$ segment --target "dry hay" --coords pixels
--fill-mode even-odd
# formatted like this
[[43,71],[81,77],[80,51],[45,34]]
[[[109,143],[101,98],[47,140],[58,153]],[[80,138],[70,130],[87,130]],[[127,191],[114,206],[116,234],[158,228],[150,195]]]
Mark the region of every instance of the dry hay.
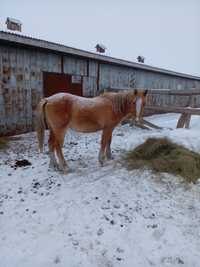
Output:
[[9,142],[7,138],[0,137],[0,150],[3,150],[8,148],[8,142]]
[[147,167],[157,172],[165,172],[173,174],[182,176],[186,181],[191,182],[196,182],[199,177],[200,179],[200,154],[194,152],[180,145],[178,145],[170,141],[166,138],[149,138],[142,144],[137,147],[132,151],[128,152],[125,159],[128,164],[128,169],[135,169],[143,167]]

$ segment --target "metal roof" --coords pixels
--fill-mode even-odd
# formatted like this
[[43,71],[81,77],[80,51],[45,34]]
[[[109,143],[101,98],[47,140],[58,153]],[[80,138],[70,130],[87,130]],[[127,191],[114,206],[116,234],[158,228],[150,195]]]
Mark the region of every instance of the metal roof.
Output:
[[94,53],[87,51],[67,46],[60,44],[47,41],[26,36],[18,34],[8,32],[4,31],[0,31],[0,43],[3,42],[7,42],[28,47],[32,47],[49,50],[72,55],[86,58],[100,61],[104,63],[106,63],[124,66],[138,69],[160,73],[180,77],[197,80],[200,80],[200,77],[195,76],[187,74],[177,72],[160,68],[151,66],[150,65],[142,64],[121,59],[111,57]]

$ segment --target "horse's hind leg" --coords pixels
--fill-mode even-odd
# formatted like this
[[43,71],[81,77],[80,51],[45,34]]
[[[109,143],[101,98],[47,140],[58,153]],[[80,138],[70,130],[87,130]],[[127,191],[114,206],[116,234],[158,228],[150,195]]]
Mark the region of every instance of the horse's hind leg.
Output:
[[68,166],[65,160],[62,150],[66,129],[65,127],[61,128],[60,128],[56,130],[56,135],[55,133],[56,138],[55,145],[56,152],[59,162],[59,166],[60,170],[64,172],[65,173],[67,173],[68,167]]
[[50,162],[49,167],[54,169],[57,170],[58,168],[58,164],[56,160],[55,153],[55,142],[56,142],[54,134],[52,130],[50,130],[49,141],[48,139],[49,152]]

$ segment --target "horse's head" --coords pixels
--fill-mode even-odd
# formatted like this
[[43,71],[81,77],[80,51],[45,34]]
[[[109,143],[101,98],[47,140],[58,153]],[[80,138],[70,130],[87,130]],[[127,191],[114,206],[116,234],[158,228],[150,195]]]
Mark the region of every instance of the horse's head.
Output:
[[136,121],[139,121],[142,116],[143,116],[144,108],[146,102],[146,98],[148,91],[149,90],[139,90],[135,89],[133,95],[133,100],[132,104],[131,113],[134,114]]

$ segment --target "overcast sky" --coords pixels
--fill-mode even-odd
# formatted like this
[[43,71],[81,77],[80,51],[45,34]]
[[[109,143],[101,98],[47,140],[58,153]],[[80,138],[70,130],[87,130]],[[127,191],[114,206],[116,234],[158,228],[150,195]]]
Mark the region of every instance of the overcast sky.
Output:
[[103,43],[107,48],[107,55],[132,61],[136,61],[137,55],[142,55],[146,58],[145,63],[151,65],[200,76],[200,0],[98,0],[4,0],[0,0],[0,30],[6,30],[5,21],[7,16],[21,20],[23,24],[22,34],[64,44],[70,46],[94,52],[96,43]]

